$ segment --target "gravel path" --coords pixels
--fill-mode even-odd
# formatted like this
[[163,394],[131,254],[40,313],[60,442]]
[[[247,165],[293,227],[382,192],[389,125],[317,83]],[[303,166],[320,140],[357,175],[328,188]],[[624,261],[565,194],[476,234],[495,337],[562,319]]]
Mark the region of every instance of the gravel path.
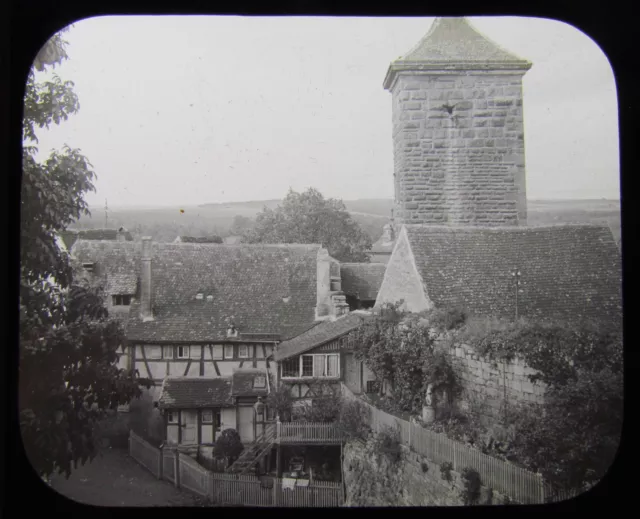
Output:
[[132,459],[125,450],[107,448],[91,462],[73,471],[68,481],[62,474],[51,477],[51,486],[59,493],[78,502],[100,506],[140,506],[144,507],[191,506],[204,506],[204,501],[199,497],[185,490],[176,489],[171,483],[159,480]]

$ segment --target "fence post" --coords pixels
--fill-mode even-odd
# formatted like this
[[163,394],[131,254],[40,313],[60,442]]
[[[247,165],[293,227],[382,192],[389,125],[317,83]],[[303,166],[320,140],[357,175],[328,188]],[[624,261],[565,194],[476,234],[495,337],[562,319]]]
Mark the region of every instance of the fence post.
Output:
[[176,488],[180,488],[180,484],[179,479],[180,481],[179,464],[180,466],[179,459],[179,453],[177,447],[174,452],[175,456],[174,457],[174,484]]
[[538,479],[539,493],[539,504],[544,504],[545,502],[545,483],[544,478],[543,478],[541,473],[537,472]]
[[163,478],[163,450],[162,446],[159,450],[159,454],[158,458],[159,462],[158,467],[158,479],[162,480]]

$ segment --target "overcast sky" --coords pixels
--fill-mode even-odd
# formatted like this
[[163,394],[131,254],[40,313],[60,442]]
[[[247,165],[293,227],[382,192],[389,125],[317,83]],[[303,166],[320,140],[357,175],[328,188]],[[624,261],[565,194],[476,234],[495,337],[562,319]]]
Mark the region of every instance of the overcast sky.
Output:
[[[97,193],[87,196],[90,205],[103,205],[106,198],[111,207],[130,205],[178,205],[282,198],[290,186],[297,191],[314,186],[326,196],[348,199],[393,197],[393,154],[391,130],[391,94],[383,89],[382,82],[390,62],[411,49],[428,30],[434,18],[310,18],[168,17],[102,17],[77,22],[66,35],[70,59],[55,70],[64,80],[73,80],[81,105],[79,113],[55,129],[39,131],[41,153],[66,144],[82,150],[98,172]],[[469,19],[476,28],[506,49],[534,63],[523,79],[527,188],[529,199],[568,198],[619,198],[619,172],[617,106],[614,77],[606,56],[590,38],[568,24],[545,19],[494,17]]]

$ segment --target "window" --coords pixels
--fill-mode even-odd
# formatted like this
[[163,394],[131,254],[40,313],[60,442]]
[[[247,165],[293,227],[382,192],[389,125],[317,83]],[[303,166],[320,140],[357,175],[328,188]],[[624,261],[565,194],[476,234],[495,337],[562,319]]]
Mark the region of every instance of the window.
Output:
[[221,410],[216,408],[213,412],[214,427],[216,431],[220,431],[221,429]]
[[232,345],[225,345],[224,348],[224,358],[227,359],[233,359],[234,355],[234,346]]
[[174,350],[173,346],[164,346],[164,358],[167,359],[173,359],[173,355],[174,353],[173,348]]
[[334,354],[326,355],[326,377],[335,377],[339,376],[339,356]]
[[115,306],[129,306],[131,303],[131,295],[113,295],[112,298],[112,304]]
[[239,345],[238,348],[238,357],[241,358],[247,358],[249,357],[248,346],[246,345]]
[[177,424],[178,422],[178,412],[174,411],[168,411],[167,414],[167,422],[170,424]]
[[370,394],[374,393],[378,393],[380,389],[380,385],[378,381],[376,380],[370,380],[366,382],[366,393]]
[[178,346],[177,349],[177,358],[180,359],[185,359],[189,358],[189,346]]
[[314,368],[313,355],[302,355],[301,377],[313,377],[314,373]]
[[296,358],[291,358],[286,360],[282,363],[282,367],[281,376],[285,378],[288,377],[299,377],[300,373],[300,369],[299,358],[295,357]]
[[313,377],[317,378],[326,377],[326,359],[324,355],[315,355],[311,358],[313,358]]
[[84,269],[89,272],[93,272],[95,263],[91,262],[87,262],[82,264]]
[[203,410],[201,413],[201,419],[203,424],[212,424],[213,422],[213,411],[211,410]]

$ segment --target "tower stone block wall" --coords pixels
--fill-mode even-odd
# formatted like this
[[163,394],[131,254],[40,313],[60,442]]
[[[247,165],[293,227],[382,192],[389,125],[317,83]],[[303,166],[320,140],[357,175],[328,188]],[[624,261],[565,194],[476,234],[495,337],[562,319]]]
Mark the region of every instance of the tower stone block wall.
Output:
[[408,223],[495,226],[525,225],[527,217],[522,92],[522,74],[489,70],[421,75],[412,71],[401,72],[391,88],[393,125],[395,200],[394,216],[397,224]]

